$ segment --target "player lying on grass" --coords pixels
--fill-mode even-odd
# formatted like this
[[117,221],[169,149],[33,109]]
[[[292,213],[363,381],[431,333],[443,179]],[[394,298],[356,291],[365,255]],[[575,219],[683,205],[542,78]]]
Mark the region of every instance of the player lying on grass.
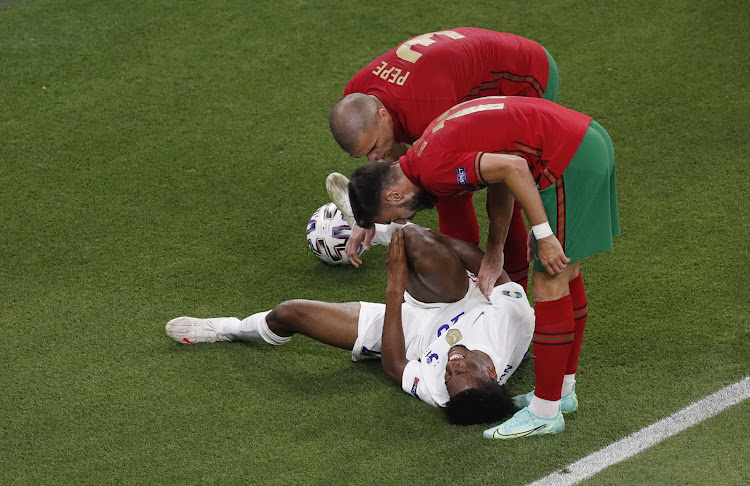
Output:
[[[502,273],[489,300],[479,290],[475,276],[483,257],[482,250],[473,245],[412,224],[393,230],[388,254],[386,304],[361,302],[331,303],[303,300],[285,301],[269,311],[254,314],[242,320],[235,318],[200,319],[181,316],[166,323],[166,334],[178,343],[191,344],[224,341],[261,340],[274,345],[285,344],[298,332],[323,343],[351,351],[354,361],[362,355],[380,355],[383,368],[404,390],[431,405],[443,407],[449,422],[460,424],[495,422],[517,410],[503,385],[520,364],[529,346],[534,326],[534,313],[521,286],[510,281],[506,273]],[[388,243],[388,232],[378,233],[376,241]]]

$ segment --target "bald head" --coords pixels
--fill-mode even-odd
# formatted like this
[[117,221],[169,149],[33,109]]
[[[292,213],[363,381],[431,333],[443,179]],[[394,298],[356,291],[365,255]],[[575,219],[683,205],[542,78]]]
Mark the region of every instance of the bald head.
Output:
[[378,110],[382,107],[382,103],[374,96],[358,93],[353,93],[344,97],[335,104],[329,113],[329,124],[334,138],[344,151],[351,153],[355,151],[361,134],[371,132],[377,128],[378,120]]

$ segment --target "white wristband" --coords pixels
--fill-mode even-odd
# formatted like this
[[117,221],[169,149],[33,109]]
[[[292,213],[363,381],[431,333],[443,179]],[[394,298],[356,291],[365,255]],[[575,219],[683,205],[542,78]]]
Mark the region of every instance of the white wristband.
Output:
[[537,225],[532,226],[532,230],[535,237],[538,240],[545,238],[554,234],[550,226],[548,221],[545,222]]

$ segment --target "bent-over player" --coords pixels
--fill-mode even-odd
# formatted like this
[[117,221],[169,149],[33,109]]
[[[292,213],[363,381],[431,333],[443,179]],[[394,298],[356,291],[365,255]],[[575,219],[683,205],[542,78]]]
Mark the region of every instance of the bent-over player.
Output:
[[[354,157],[365,157],[372,161],[393,162],[406,153],[407,147],[420,137],[431,121],[458,103],[480,97],[501,95],[540,98],[556,101],[559,84],[558,67],[548,51],[539,43],[513,34],[468,27],[459,27],[444,31],[427,33],[406,40],[378,57],[354,75],[345,87],[342,98],[331,110],[329,120],[333,136],[342,149]],[[476,244],[481,240],[471,192],[440,200],[435,203],[439,218],[440,232]],[[505,247],[505,268],[511,279],[526,288],[529,266],[526,257],[527,232],[520,209],[516,206]],[[350,221],[354,231],[345,250],[355,267],[362,263],[357,251],[361,243],[368,249],[370,235]]]

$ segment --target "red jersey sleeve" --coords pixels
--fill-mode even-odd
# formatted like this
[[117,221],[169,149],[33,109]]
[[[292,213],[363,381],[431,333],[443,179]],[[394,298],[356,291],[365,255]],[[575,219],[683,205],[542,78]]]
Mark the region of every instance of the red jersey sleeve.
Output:
[[443,152],[435,147],[426,153],[421,150],[424,146],[424,140],[418,140],[415,144],[400,161],[402,169],[411,182],[423,188],[436,197],[440,198],[456,196],[464,193],[476,191],[484,187],[477,176],[477,162],[481,153],[476,151],[464,151],[460,152],[450,151]]

